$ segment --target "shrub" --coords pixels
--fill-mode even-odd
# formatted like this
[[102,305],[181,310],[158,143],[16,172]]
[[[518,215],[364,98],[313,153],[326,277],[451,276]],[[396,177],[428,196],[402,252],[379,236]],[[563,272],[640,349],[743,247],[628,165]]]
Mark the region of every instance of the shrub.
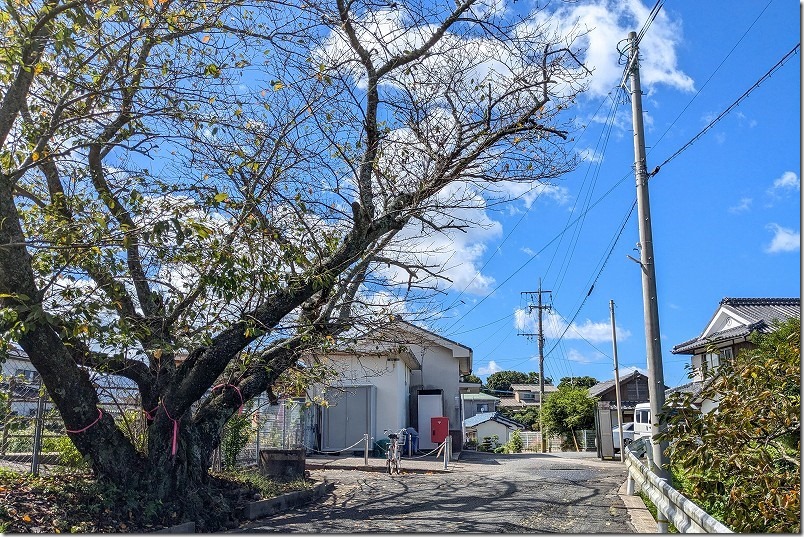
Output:
[[519,430],[513,431],[509,440],[505,445],[507,453],[521,453],[523,449],[523,442]]
[[225,469],[235,469],[238,455],[247,444],[250,436],[250,417],[248,414],[240,415],[235,414],[225,425],[221,441],[222,462]]

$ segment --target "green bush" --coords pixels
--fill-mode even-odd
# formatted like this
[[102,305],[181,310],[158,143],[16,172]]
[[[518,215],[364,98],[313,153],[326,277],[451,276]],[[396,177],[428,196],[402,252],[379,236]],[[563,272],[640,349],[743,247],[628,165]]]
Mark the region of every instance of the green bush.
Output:
[[62,436],[55,439],[50,439],[53,441],[54,451],[58,452],[59,456],[59,464],[69,468],[87,468],[88,466],[86,461],[82,456],[68,436]]
[[659,418],[667,421],[667,431],[658,438],[668,442],[675,484],[681,492],[735,531],[750,533],[801,533],[800,473],[801,365],[800,351],[801,339],[800,318],[775,325],[772,333],[751,335],[754,348],[744,350],[722,364],[704,383],[698,397],[719,402],[717,411],[701,413],[690,394],[675,394],[668,398],[667,405],[673,412],[666,412]]
[[242,450],[248,443],[250,436],[250,417],[248,414],[240,415],[235,414],[225,425],[221,441],[221,448],[223,467],[228,470],[236,468],[237,457]]
[[505,445],[506,453],[521,453],[523,450],[523,442],[519,430],[513,431],[509,440]]

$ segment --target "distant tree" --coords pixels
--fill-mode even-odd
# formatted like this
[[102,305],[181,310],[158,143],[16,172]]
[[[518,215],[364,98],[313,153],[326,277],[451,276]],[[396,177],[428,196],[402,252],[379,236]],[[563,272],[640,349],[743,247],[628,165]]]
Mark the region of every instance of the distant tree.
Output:
[[[536,372],[529,372],[527,375],[527,379],[525,383],[530,384],[539,384],[540,373]],[[545,384],[553,384],[552,379],[549,377],[545,377]]]
[[739,353],[734,359],[723,363],[701,390],[700,397],[718,401],[718,410],[703,414],[694,406],[690,394],[669,397],[666,405],[674,410],[662,439],[670,441],[669,452],[671,463],[682,477],[681,483],[684,493],[737,532],[756,533],[774,532],[800,533],[801,377],[801,322],[796,318],[777,326],[772,333],[753,337],[756,348]]
[[587,388],[563,387],[547,396],[543,407],[545,428],[554,434],[563,435],[568,435],[577,430],[594,428],[594,411],[596,403],[596,398],[590,397]]
[[585,388],[589,388],[593,386],[599,382],[594,377],[588,376],[582,376],[580,377],[562,377],[558,385],[558,388],[566,387]]
[[497,372],[496,372],[488,376],[485,386],[488,390],[495,391],[504,391],[511,392],[511,384],[526,383],[529,376],[523,372],[506,370]]
[[482,384],[482,380],[477,376],[473,374],[469,374],[467,375],[463,375],[461,378],[461,382],[470,383],[477,383]]
[[530,406],[523,409],[517,409],[509,407],[502,407],[499,411],[501,414],[522,424],[529,430],[539,430],[539,406]]

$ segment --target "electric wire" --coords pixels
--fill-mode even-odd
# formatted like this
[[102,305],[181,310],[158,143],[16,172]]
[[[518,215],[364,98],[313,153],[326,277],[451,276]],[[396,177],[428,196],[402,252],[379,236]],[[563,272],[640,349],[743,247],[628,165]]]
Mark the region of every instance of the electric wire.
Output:
[[659,144],[696,99],[702,92],[739,45],[765,12],[774,0],[770,0],[734,45],[728,53],[710,75],[700,88],[671,123],[668,127],[653,144],[653,149]]
[[658,15],[663,5],[663,0],[657,0],[648,16],[639,33],[637,37],[637,45],[640,44],[650,26]]
[[558,340],[545,355],[545,358],[551,354],[563,337],[582,309],[594,289],[595,285],[599,279],[615,248],[621,237],[626,225],[630,219],[637,204],[635,199],[622,224],[614,240],[612,245],[601,266],[592,284],[592,285],[575,312],[570,322],[559,337]]
[[[560,290],[573,258],[579,241],[587,212],[583,211],[581,214],[583,215],[579,225],[575,227],[570,240],[570,247],[566,250],[556,281],[556,285],[552,287],[556,293]],[[614,98],[601,135],[598,139],[594,154],[597,155],[603,155],[607,149],[617,112],[619,108],[619,99]],[[595,163],[591,181],[582,205],[584,209],[588,206],[590,202],[599,178],[602,167],[602,158]],[[589,173],[593,166],[589,166],[582,185],[586,183]],[[552,260],[545,273],[545,278],[549,273]],[[557,253],[560,243],[553,252]]]
[[[769,77],[786,62],[788,58],[800,48],[800,44],[797,44],[780,60],[740,97],[736,101],[713,120],[701,131],[686,144],[658,166],[650,175],[651,177],[657,173],[659,169],[671,161],[685,150],[701,137],[719,121],[732,110],[766,79]],[[575,312],[571,321],[569,322],[557,341],[545,355],[545,358],[553,352],[561,341],[569,328],[577,317],[593,290],[595,284],[599,278],[618,240],[621,235],[625,225],[630,218],[636,205],[635,200],[619,232],[619,233],[596,277],[586,296],[583,298],[582,302]]]
[[797,43],[790,51],[759,79],[735,101],[715,118],[703,129],[691,139],[687,143],[666,159],[651,172],[650,176],[656,175],[660,169],[677,157],[692,145],[744,100],[768,78],[777,70],[782,67],[789,57],[798,51],[801,43]]
[[[536,203],[535,199],[525,210],[522,215],[514,226],[503,239],[491,255],[482,266],[479,271],[476,272],[472,279],[460,292],[447,309],[449,309],[456,305],[463,294],[475,280],[499,251],[502,246],[509,238],[519,226],[528,214],[531,208]],[[601,100],[599,105],[592,115],[593,119],[595,117],[606,102],[611,96],[611,92],[605,98]],[[472,311],[472,308],[457,319],[445,329],[448,331],[450,330]],[[586,124],[581,131],[580,135],[576,137],[576,141],[573,147],[577,146],[578,142],[585,132],[590,125]],[[501,286],[498,286],[482,299],[481,302],[493,294]],[[533,260],[536,257],[545,249],[542,249],[533,256],[526,264]],[[569,224],[564,229],[559,236],[569,229]],[[608,194],[612,191],[610,191],[605,194]],[[541,196],[541,191],[538,195]],[[574,225],[575,221],[571,224]],[[559,246],[561,243],[559,240]]]
[[[794,47],[739,98],[730,106],[713,120],[693,138],[658,166],[650,173],[650,177],[658,173],[659,169],[669,163],[699,139],[718,122],[729,113],[754,91],[764,80],[768,78],[786,62],[788,58],[800,48],[800,43]],[[556,240],[562,238],[564,234],[617,188],[624,180],[630,176],[630,171],[576,218],[565,226],[562,230],[541,249],[533,255],[514,272],[454,322],[447,330],[453,327],[487,299],[506,283],[522,270]],[[620,236],[636,205],[635,200],[620,230],[593,283],[581,304],[575,312],[572,320],[564,330],[558,340],[548,352],[545,358],[553,352],[562,339],[571,324],[575,320],[591,294]]]

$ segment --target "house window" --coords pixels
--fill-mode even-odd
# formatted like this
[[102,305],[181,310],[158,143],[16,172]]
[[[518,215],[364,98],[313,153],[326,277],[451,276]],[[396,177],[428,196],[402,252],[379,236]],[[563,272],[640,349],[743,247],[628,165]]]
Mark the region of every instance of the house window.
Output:
[[524,400],[534,400],[535,398],[535,394],[532,392],[526,392],[521,394],[521,399]]
[[483,413],[488,412],[488,405],[486,404],[478,404],[477,406],[477,410],[479,413]]
[[34,383],[39,381],[39,373],[34,370],[20,369],[16,369],[15,376],[19,377],[23,377],[25,381],[30,383]]
[[731,348],[725,348],[716,353],[707,353],[703,356],[702,365],[705,373],[708,372],[715,372],[720,366],[723,361],[733,359],[733,353]]
[[650,422],[649,417],[650,411],[648,410],[639,410],[635,412],[636,423],[648,423]]

